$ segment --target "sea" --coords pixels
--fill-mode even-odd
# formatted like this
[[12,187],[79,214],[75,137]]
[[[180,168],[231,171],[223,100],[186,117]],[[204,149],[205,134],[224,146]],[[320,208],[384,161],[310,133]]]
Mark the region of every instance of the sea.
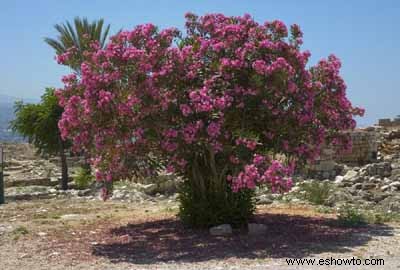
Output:
[[0,102],[0,142],[22,142],[23,138],[19,135],[14,133],[10,128],[10,123],[14,118],[14,104],[12,103],[5,102]]

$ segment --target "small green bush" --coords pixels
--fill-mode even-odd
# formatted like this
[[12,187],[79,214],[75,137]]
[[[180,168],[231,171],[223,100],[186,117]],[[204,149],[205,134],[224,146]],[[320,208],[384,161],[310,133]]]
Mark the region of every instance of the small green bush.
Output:
[[339,208],[337,214],[338,212],[338,220],[340,224],[344,226],[353,227],[360,226],[368,224],[382,224],[388,222],[393,222],[400,221],[400,215],[396,213],[386,212],[381,211],[377,210],[372,210],[360,209],[352,205],[346,204]]
[[91,173],[90,169],[84,168],[79,168],[75,177],[74,176],[74,181],[78,188],[80,189],[84,189],[89,187],[94,180],[94,178],[91,174]]
[[329,214],[334,213],[334,209],[330,207],[324,206],[318,206],[316,209],[317,212],[320,213],[325,214]]
[[356,227],[365,225],[371,221],[365,213],[359,209],[353,206],[349,205],[344,205],[338,209],[338,215],[337,213],[339,224],[346,227]]
[[333,191],[333,188],[331,183],[325,182],[311,181],[313,182],[307,182],[303,183],[300,185],[300,189],[304,192],[302,195],[304,199],[314,204],[319,205],[324,205],[332,191]]
[[379,224],[385,223],[388,222],[393,222],[400,221],[400,214],[387,212],[375,211],[368,211],[366,215],[367,217],[368,223]]

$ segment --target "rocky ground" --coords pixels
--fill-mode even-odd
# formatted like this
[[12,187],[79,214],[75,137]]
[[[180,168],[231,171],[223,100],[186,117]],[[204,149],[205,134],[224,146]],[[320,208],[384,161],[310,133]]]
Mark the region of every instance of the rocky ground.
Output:
[[321,185],[321,188],[329,188],[330,192],[321,204],[330,207],[339,207],[345,205],[352,205],[364,209],[374,209],[377,211],[385,213],[395,213],[400,214],[400,158],[389,162],[388,161],[371,164],[361,167],[346,168],[341,175],[336,176],[335,180],[323,180],[305,179],[299,175],[296,180],[296,186],[287,194],[280,197],[288,201],[295,201],[303,198],[307,195],[304,189],[304,185],[313,186]]
[[[5,176],[5,195],[7,201],[53,198],[76,197],[84,197],[87,199],[97,199],[98,195],[99,187],[94,183],[86,187],[77,187],[73,180],[83,161],[76,157],[69,157],[68,160],[70,180],[70,190],[64,191],[58,189],[61,174],[59,160],[56,158],[50,158],[42,157],[36,154],[33,147],[26,143],[10,143],[8,144],[3,144],[6,159],[4,172]],[[125,201],[139,201],[161,199],[165,197],[174,195],[177,187],[176,177],[166,174],[161,175],[156,178],[142,179],[139,181],[124,181],[118,182],[115,186],[115,191],[112,199]]]

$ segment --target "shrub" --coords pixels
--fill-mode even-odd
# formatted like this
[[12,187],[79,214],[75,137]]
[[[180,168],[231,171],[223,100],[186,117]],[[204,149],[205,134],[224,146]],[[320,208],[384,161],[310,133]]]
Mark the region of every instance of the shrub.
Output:
[[250,190],[244,190],[237,192],[233,192],[228,184],[224,186],[224,191],[214,189],[210,186],[208,187],[210,190],[204,193],[199,193],[197,188],[191,185],[188,181],[183,184],[179,193],[180,209],[178,217],[179,216],[183,223],[191,227],[207,228],[217,224],[230,224],[236,227],[244,226],[252,216],[255,209],[254,191]]
[[324,205],[327,200],[333,189],[332,184],[331,184],[327,182],[311,181],[313,182],[306,182],[301,184],[300,187],[303,192],[304,190],[304,199],[314,204],[319,205]]
[[321,205],[320,206],[316,208],[316,211],[319,213],[327,214],[331,214],[335,212],[335,209],[333,208]]
[[[351,139],[340,131],[355,128],[353,115],[362,114],[362,110],[353,107],[346,97],[345,84],[339,74],[340,62],[336,56],[332,56],[307,69],[309,52],[300,50],[303,35],[297,25],[291,26],[290,33],[282,22],[276,21],[259,24],[248,15],[241,17],[227,17],[221,14],[211,14],[200,17],[187,13],[186,20],[187,35],[183,36],[177,29],[165,29],[160,31],[152,24],[141,25],[130,31],[123,31],[113,37],[104,50],[95,42],[84,54],[86,58],[82,63],[80,78],[74,74],[64,77],[64,91],[59,91],[60,104],[64,107],[64,113],[59,125],[63,138],[72,138],[75,150],[85,149],[91,156],[93,165],[96,169],[96,178],[109,186],[113,180],[129,177],[139,169],[151,174],[153,169],[147,158],[149,153],[166,163],[167,170],[183,176],[186,186],[181,193],[182,217],[198,215],[199,225],[214,223],[202,220],[215,220],[221,207],[227,207],[226,213],[236,213],[235,207],[241,203],[247,210],[240,211],[246,218],[253,209],[249,199],[239,193],[247,194],[258,185],[266,185],[274,192],[286,192],[291,186],[291,176],[296,162],[300,163],[318,156],[323,141],[348,148]],[[72,51],[58,57],[61,63],[74,55]],[[204,211],[197,204],[206,206],[212,204],[210,211]],[[104,198],[111,194],[104,188]],[[219,202],[221,206],[213,206]]]
[[398,213],[388,212],[382,212],[378,210],[373,210],[371,211],[366,211],[366,218],[368,222],[368,223],[375,224],[380,224],[388,222],[395,222],[400,220],[400,216]]
[[372,210],[368,209],[360,209],[355,206],[346,204],[338,209],[338,220],[341,225],[351,227],[360,226],[368,224],[382,224],[388,222],[396,222],[400,220],[400,215],[396,213],[380,211],[376,209]]
[[74,178],[74,181],[78,188],[80,189],[84,189],[89,187],[94,180],[94,178],[91,174],[91,170],[86,168],[81,168],[83,167],[79,168]]
[[340,225],[348,227],[354,227],[366,225],[368,222],[367,217],[361,210],[354,206],[350,205],[344,205],[338,209],[338,215],[337,213],[339,223]]

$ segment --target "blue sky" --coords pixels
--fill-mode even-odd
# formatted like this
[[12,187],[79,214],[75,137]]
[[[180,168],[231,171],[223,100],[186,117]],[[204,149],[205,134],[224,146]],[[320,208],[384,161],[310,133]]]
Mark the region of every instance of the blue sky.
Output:
[[312,51],[311,64],[332,53],[336,54],[343,62],[342,74],[348,86],[348,96],[354,104],[363,106],[367,111],[366,116],[358,121],[361,126],[374,123],[378,118],[394,116],[400,114],[400,30],[400,0],[338,0],[332,1],[310,0],[273,0],[232,1],[222,0],[169,0],[137,1],[133,0],[95,1],[70,0],[66,1],[42,0],[29,1],[13,0],[0,0],[0,94],[26,98],[38,98],[43,92],[45,87],[50,86],[61,87],[60,76],[68,73],[68,69],[55,63],[53,50],[43,42],[43,37],[55,37],[54,24],[71,20],[76,16],[85,16],[91,19],[103,18],[112,25],[112,30],[129,29],[138,24],[151,22],[162,27],[172,26],[182,28],[184,23],[184,13],[191,11],[198,14],[220,12],[229,15],[251,14],[257,21],[262,22],[266,20],[279,19],[288,24],[299,23],[305,35],[303,48]]

